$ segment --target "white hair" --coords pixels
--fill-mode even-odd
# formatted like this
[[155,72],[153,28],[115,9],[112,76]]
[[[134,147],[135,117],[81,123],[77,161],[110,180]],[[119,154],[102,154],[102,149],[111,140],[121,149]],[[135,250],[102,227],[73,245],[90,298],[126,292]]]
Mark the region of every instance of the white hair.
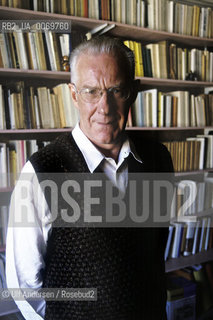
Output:
[[117,38],[112,38],[103,36],[101,37],[95,37],[88,41],[84,41],[73,50],[70,57],[71,82],[71,83],[75,83],[77,79],[76,65],[79,57],[83,54],[97,55],[100,54],[108,54],[116,57],[118,55],[124,59],[126,67],[126,73],[129,80],[134,80],[135,72],[135,64],[134,55],[133,51],[123,44],[121,40]]

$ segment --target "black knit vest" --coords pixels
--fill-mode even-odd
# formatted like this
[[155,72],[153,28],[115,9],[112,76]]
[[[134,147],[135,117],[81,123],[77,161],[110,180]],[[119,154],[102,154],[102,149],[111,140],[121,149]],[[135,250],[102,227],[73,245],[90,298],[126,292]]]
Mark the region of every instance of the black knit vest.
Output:
[[[166,297],[165,293],[163,253],[165,242],[165,234],[160,229],[122,228],[70,228],[64,227],[54,228],[57,218],[53,225],[52,231],[47,243],[46,266],[43,272],[43,288],[97,288],[97,301],[46,301],[45,319],[88,320],[118,320],[165,319],[165,305]],[[49,173],[54,172],[58,173],[71,172],[88,173],[89,171],[85,161],[71,134],[66,134],[59,137],[53,142],[33,155],[30,159],[36,173]],[[137,171],[156,170],[155,152],[158,152],[158,166],[161,166],[159,154],[163,154],[162,163],[165,163],[165,151],[157,150],[153,153],[153,147],[147,146],[149,153],[143,166],[138,165]],[[46,198],[49,205],[50,200],[48,196]],[[129,166],[131,167],[131,160]]]

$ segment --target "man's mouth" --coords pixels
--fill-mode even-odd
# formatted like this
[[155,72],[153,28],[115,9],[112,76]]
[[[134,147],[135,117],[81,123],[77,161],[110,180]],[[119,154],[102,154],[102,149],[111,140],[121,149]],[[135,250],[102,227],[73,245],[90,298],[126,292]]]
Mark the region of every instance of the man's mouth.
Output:
[[112,121],[97,121],[98,124],[101,125],[105,126],[109,125],[113,125],[115,122],[115,120],[110,120]]

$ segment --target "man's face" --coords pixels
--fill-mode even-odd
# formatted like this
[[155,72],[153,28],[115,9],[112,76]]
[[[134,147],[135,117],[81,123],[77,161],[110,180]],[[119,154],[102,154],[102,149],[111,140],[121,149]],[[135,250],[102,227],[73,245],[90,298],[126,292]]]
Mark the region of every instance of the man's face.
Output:
[[[121,63],[118,63],[116,58],[108,54],[92,55],[83,54],[78,59],[76,67],[77,78],[75,86],[71,86],[71,94],[76,107],[79,109],[80,117],[80,128],[89,139],[95,144],[100,147],[106,148],[110,148],[110,146],[118,143],[121,139],[122,133],[125,127],[129,108],[128,100],[124,101],[121,99],[117,99],[105,90],[114,87],[124,87],[127,83],[125,76],[125,65],[121,66]],[[104,90],[102,95],[98,101],[92,103],[92,102],[85,101],[79,92],[88,87],[89,89],[96,88]]]

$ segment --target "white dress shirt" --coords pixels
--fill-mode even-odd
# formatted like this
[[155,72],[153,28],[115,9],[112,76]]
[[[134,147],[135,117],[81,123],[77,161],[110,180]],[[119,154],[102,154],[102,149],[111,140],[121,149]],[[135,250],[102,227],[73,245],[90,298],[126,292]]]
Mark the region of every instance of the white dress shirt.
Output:
[[[38,180],[31,162],[28,161],[23,168],[19,179],[12,195],[11,200],[8,229],[7,233],[6,256],[6,275],[8,288],[29,288],[38,289],[42,287],[42,280],[40,272],[45,266],[44,258],[46,251],[48,236],[51,231],[51,215],[43,193],[39,185]],[[91,142],[84,134],[78,124],[72,131],[73,137],[84,157],[90,172],[93,173],[99,165],[108,177],[121,191],[125,191],[127,185],[128,175],[128,168],[126,159],[131,152],[135,160],[141,162],[141,160],[134,150],[134,147],[128,139],[125,140],[120,151],[117,164],[112,158],[105,157]],[[16,301],[15,302],[26,320],[40,320],[44,318],[45,310],[45,300],[31,302],[26,300]],[[13,227],[13,221],[14,217],[24,216],[23,207],[23,203],[19,199],[19,188],[24,185],[27,189],[27,194],[24,200],[24,204],[27,208],[27,221],[31,221],[35,224],[33,226]]]

